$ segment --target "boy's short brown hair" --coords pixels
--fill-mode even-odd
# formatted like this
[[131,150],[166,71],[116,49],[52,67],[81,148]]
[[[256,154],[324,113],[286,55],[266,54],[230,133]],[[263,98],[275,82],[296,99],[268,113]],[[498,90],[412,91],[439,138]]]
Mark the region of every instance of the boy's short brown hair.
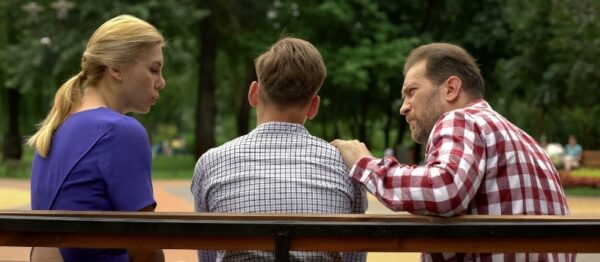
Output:
[[305,106],[319,90],[323,83],[326,76],[326,69],[322,57],[317,49],[309,42],[297,38],[287,37],[279,40],[264,53],[257,58],[255,62],[255,67],[259,84],[262,90],[259,97],[263,102],[270,103],[274,103],[277,107],[282,108]]

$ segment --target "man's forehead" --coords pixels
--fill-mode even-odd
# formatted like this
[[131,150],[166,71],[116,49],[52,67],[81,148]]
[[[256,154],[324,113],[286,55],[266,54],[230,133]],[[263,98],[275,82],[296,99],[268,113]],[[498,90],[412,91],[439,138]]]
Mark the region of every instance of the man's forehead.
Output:
[[405,77],[405,79],[411,77],[416,77],[420,76],[424,74],[426,69],[426,60],[422,60],[412,65],[407,71]]

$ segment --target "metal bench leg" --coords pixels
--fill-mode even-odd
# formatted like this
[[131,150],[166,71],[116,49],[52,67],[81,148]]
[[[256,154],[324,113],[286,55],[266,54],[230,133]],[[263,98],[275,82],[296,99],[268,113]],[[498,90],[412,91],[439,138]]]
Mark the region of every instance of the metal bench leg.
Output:
[[278,262],[289,262],[290,260],[289,255],[290,247],[289,243],[290,241],[288,232],[279,232],[277,235],[275,242],[275,261]]

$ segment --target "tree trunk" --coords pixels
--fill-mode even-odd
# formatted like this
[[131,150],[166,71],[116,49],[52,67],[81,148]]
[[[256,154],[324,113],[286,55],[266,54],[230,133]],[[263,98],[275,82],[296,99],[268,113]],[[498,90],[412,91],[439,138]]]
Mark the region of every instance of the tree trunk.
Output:
[[247,134],[249,131],[250,111],[250,107],[247,96],[251,82],[256,80],[257,78],[254,66],[252,59],[249,59],[246,65],[246,78],[244,84],[243,90],[240,94],[240,106],[236,117],[237,129],[237,135],[240,136]]
[[415,164],[419,165],[422,159],[421,150],[423,145],[416,143],[414,145],[413,157],[414,163]]
[[369,120],[368,116],[370,104],[370,88],[367,88],[363,93],[360,108],[360,115],[358,118],[359,121],[358,126],[358,139],[363,142],[370,148],[370,140],[368,136],[368,132],[367,128]]
[[[387,112],[386,123],[384,129],[384,144],[386,148],[390,148],[395,149],[396,145],[391,143],[391,134],[392,124],[394,121],[394,117],[398,118],[397,111],[393,110],[389,110],[388,106],[386,112]],[[391,105],[393,103],[394,97],[395,96],[389,95],[388,94],[387,105]]]
[[200,39],[200,52],[198,60],[199,66],[199,81],[197,102],[196,109],[196,137],[195,156],[198,157],[210,149],[215,146],[215,131],[214,133],[216,111],[215,94],[216,85],[215,80],[216,49],[217,36],[214,21],[214,6],[212,0],[204,0],[204,8],[211,10],[211,15],[200,21],[198,28],[198,36]]
[[[10,88],[0,83],[0,88],[6,90],[6,96],[4,101],[6,101],[8,117],[4,137],[4,144],[2,150],[3,155],[2,160],[21,160],[23,149],[23,141],[21,137],[19,129],[20,109],[20,103],[21,95],[18,89],[12,87]],[[5,47],[4,45],[14,43],[17,41],[15,27],[9,21],[13,21],[13,12],[2,12],[8,17],[3,21],[5,24],[0,25],[0,29],[6,30],[7,43],[0,43],[0,46]],[[5,71],[0,73],[4,75],[0,77],[0,81],[4,82]]]
[[8,121],[7,127],[8,127],[4,136],[3,157],[3,161],[11,159],[12,160],[20,160],[22,155],[23,149],[22,150],[23,141],[20,135],[19,128],[19,111],[21,95],[18,90],[11,88],[7,89]]
[[386,148],[390,147],[390,132],[392,129],[392,118],[393,116],[389,113],[388,113],[385,119],[385,126],[383,129],[383,143]]
[[403,137],[405,132],[407,128],[407,124],[403,116],[398,122],[397,129],[396,139],[393,145],[393,150],[394,148],[396,158],[402,163],[407,164],[415,164],[409,159],[412,159],[412,156],[408,156],[408,148],[404,145],[402,143]]

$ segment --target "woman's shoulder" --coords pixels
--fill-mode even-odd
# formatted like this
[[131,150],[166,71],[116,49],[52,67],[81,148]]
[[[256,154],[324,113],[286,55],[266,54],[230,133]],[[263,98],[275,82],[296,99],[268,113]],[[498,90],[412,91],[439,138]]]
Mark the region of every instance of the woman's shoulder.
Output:
[[144,130],[143,126],[135,118],[125,115],[119,113],[107,108],[102,107],[100,108],[92,109],[79,112],[72,115],[69,120],[72,122],[84,125],[86,129],[89,128],[95,128],[99,130],[103,130],[108,132],[113,131],[122,131],[131,130],[136,131]]

